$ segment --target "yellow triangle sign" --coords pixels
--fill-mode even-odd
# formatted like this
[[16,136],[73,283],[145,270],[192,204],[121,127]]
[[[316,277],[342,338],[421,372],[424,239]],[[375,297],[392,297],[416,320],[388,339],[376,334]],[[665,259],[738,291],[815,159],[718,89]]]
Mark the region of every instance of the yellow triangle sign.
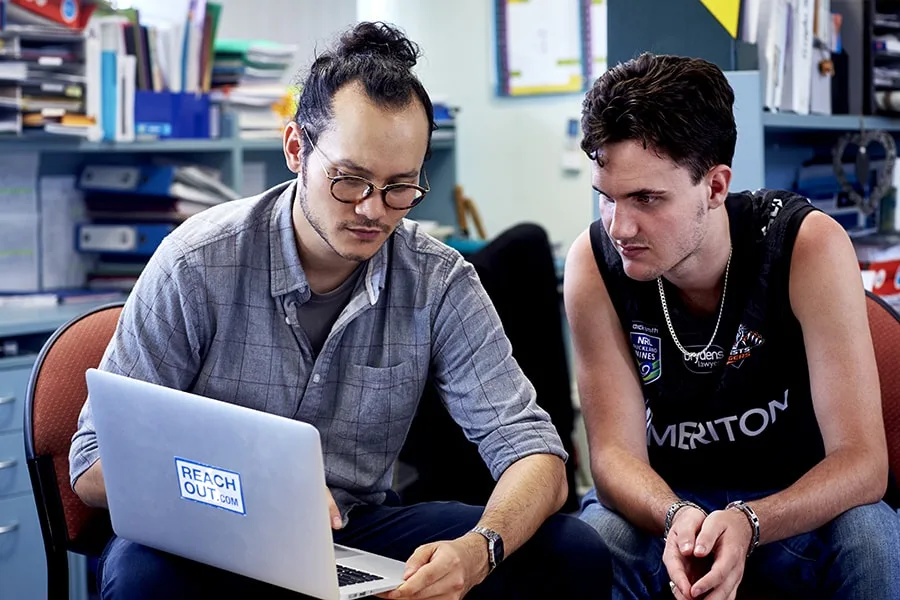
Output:
[[729,33],[735,39],[738,34],[738,26],[740,10],[740,0],[700,0],[703,4]]

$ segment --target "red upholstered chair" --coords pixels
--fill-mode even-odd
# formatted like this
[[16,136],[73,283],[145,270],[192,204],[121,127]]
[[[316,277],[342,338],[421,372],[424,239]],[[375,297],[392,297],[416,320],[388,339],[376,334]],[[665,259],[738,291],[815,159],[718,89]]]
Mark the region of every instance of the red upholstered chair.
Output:
[[895,478],[900,478],[900,315],[883,300],[877,296],[867,292],[867,308],[870,330],[873,340],[880,382],[883,416],[886,432],[890,469]]
[[68,453],[72,436],[76,430],[78,415],[87,397],[85,370],[97,366],[115,330],[123,303],[114,303],[97,308],[61,326],[45,344],[35,364],[26,396],[24,429],[27,461],[44,542],[48,569],[48,600],[68,598],[68,574],[67,551],[98,557],[111,535],[111,529],[107,511],[88,507],[75,495],[70,486]]

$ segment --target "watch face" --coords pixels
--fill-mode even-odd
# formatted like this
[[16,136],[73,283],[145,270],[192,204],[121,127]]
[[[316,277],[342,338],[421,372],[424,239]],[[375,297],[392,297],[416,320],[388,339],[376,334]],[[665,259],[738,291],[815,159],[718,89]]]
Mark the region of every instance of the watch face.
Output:
[[504,555],[504,548],[502,539],[498,534],[494,539],[493,548],[493,552],[496,565],[503,561]]

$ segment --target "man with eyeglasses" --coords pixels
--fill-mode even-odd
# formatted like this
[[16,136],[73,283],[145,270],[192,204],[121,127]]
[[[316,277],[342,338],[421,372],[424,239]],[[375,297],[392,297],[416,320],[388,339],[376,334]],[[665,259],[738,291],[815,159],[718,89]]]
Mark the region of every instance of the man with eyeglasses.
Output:
[[[406,583],[382,598],[602,598],[610,596],[610,558],[598,533],[573,516],[557,514],[567,495],[562,444],[547,414],[535,403],[535,391],[513,358],[510,345],[472,266],[453,250],[426,235],[404,217],[430,190],[423,168],[434,126],[432,101],[412,71],[419,48],[392,27],[363,22],[344,35],[334,50],[317,56],[303,87],[296,118],[283,131],[286,165],[299,176],[255,197],[212,208],[190,219],[167,238],[154,255],[124,308],[119,326],[100,368],[303,421],[318,427],[322,441],[335,541],[407,562]],[[448,411],[478,448],[499,483],[485,508],[447,502],[400,506],[391,488],[393,469],[426,384],[435,385]],[[281,597],[285,591],[114,538],[101,559],[99,578],[102,598]],[[70,454],[71,478],[76,493],[89,505],[105,506],[106,498],[89,400],[82,411]]]

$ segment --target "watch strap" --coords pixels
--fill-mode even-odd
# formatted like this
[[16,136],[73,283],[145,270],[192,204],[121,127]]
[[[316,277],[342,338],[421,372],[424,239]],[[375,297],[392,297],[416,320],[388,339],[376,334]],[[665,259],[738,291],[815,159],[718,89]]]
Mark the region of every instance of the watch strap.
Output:
[[488,554],[490,571],[494,570],[502,559],[502,557],[497,557],[496,546],[498,541],[502,543],[502,538],[498,533],[490,529],[476,525],[471,531],[484,537],[488,543]]

